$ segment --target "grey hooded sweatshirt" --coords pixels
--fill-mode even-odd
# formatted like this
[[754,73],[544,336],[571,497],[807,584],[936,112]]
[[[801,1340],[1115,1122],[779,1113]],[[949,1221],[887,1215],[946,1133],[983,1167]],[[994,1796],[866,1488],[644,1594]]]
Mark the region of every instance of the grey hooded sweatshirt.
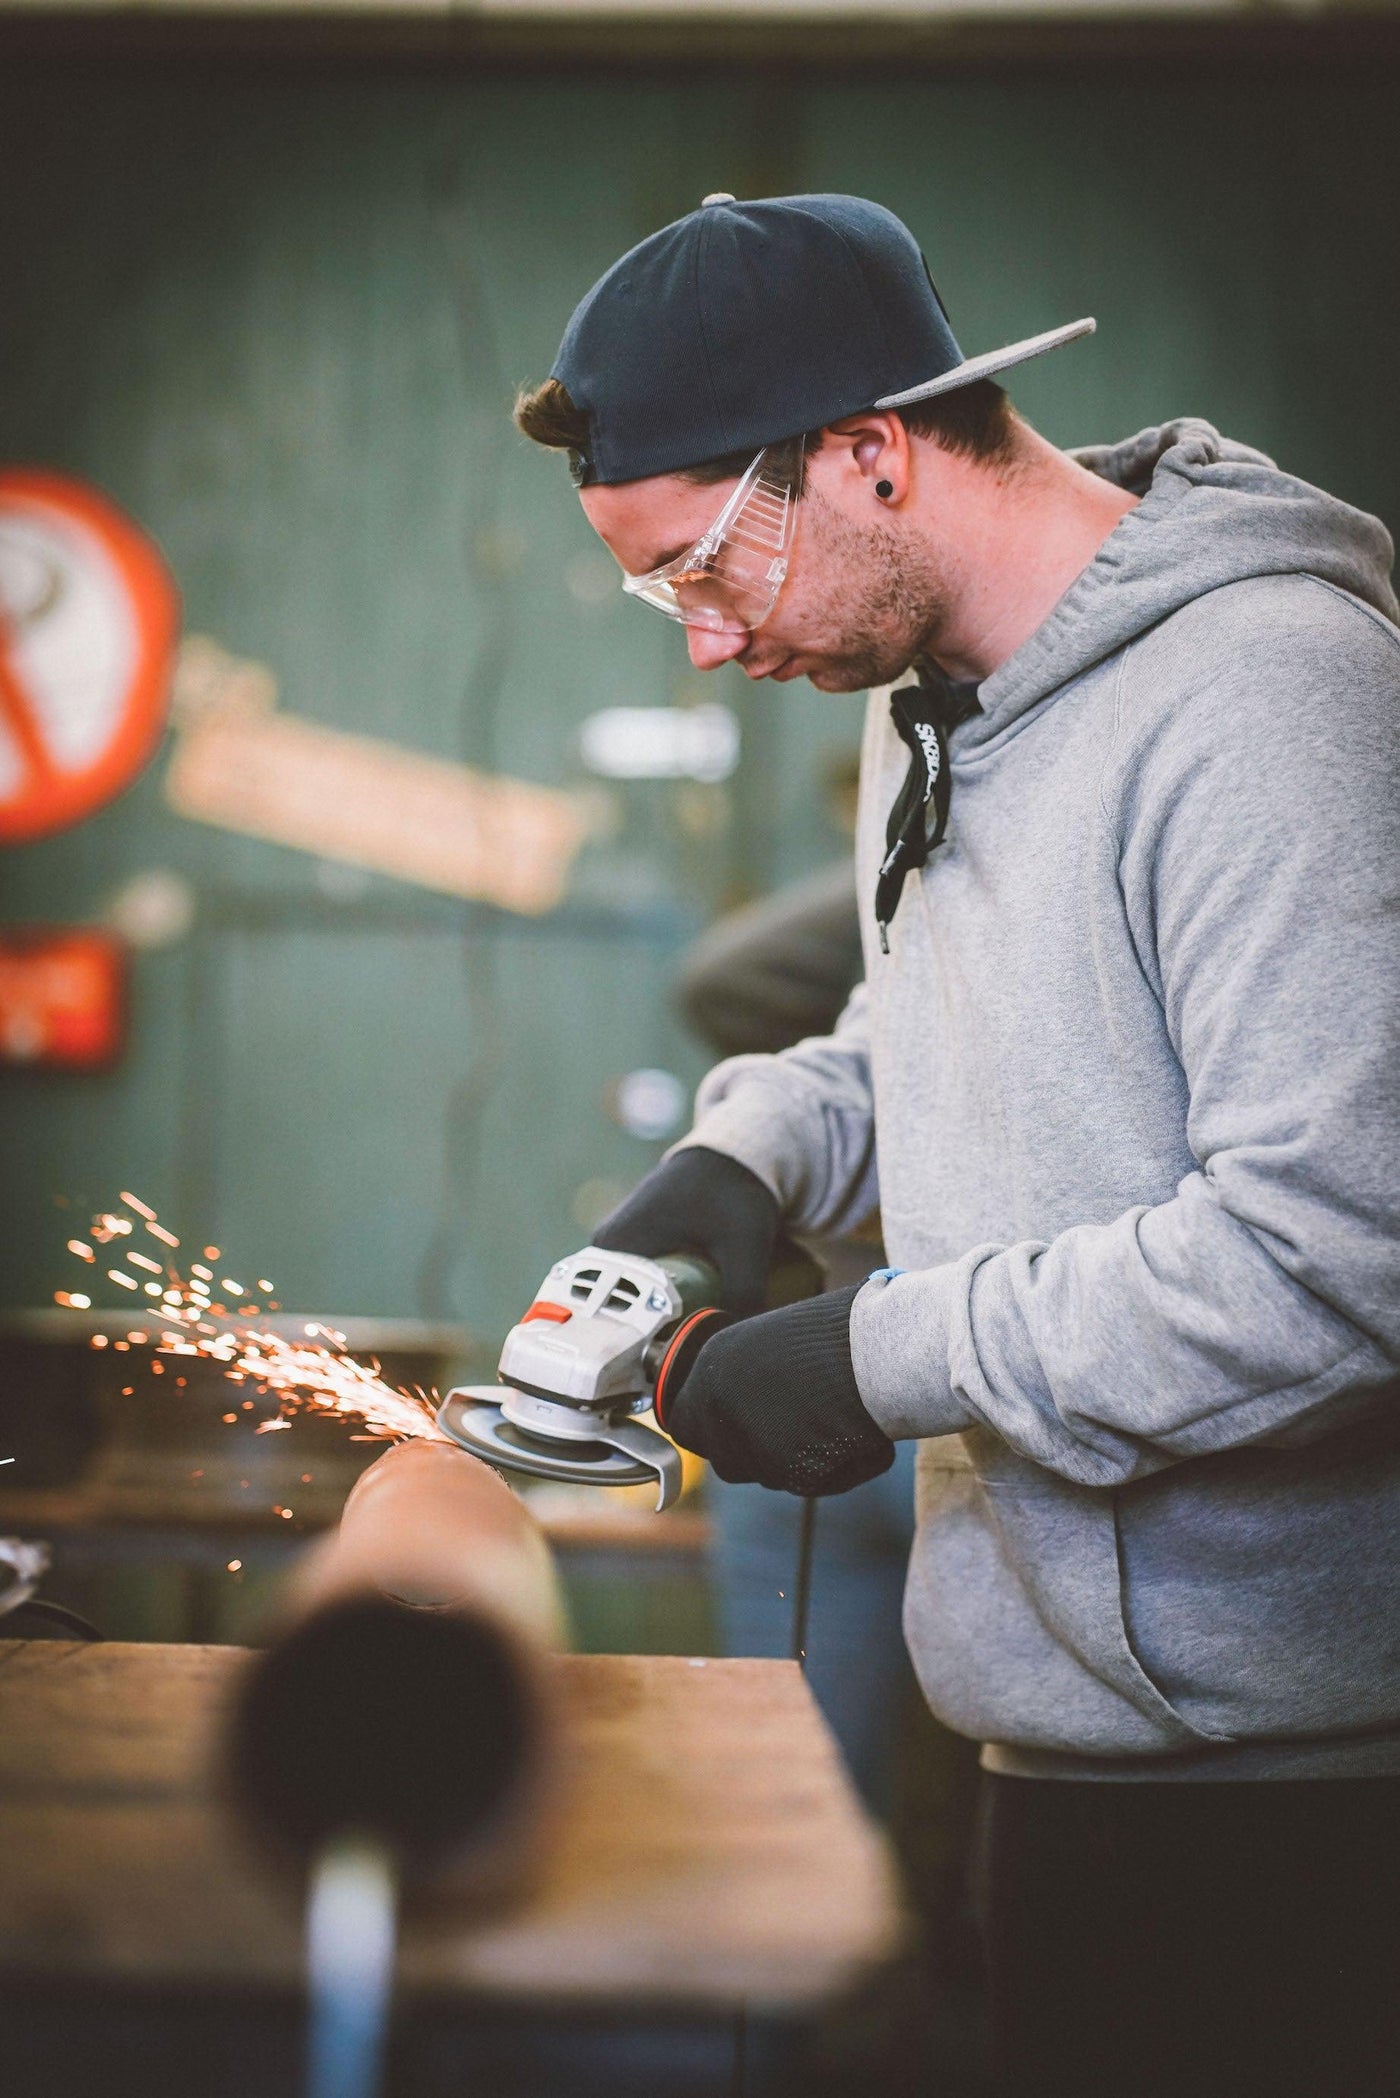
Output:
[[909,761],[880,694],[867,715],[857,853],[867,976],[831,1037],[721,1065],[703,1084],[690,1138],[736,1157],[768,1184],[798,1229],[841,1232],[879,1208],[893,1276],[872,1278],[854,1301],[851,1350],[863,1404],[892,1438],[920,1438],[918,1525],[906,1595],[905,1632],[930,1705],[1004,1772],[1068,1777],[1273,1777],[1400,1772],[1400,643],[1383,526],[1192,419],[1079,457],[1141,498],[1035,634],[980,687],[980,712],[953,732],[948,838],[906,882],[883,955],[870,908],[890,809]]

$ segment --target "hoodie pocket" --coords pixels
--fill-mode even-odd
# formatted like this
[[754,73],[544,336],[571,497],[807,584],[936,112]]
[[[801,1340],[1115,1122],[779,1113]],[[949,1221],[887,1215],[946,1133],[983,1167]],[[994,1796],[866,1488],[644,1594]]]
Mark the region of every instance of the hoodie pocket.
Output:
[[1117,1523],[1123,1578],[1125,1633],[1144,1672],[1188,1721],[1218,1740],[1322,1739],[1400,1724],[1400,1451],[1388,1421],[1379,1432],[1339,1435],[1304,1449],[1248,1448],[1174,1467],[1118,1494]]
[[906,1599],[906,1631],[919,1678],[931,1705],[949,1724],[976,1739],[1097,1756],[1159,1755],[1213,1740],[1183,1717],[1141,1667],[1126,1637],[1112,1499],[1062,1483],[972,1430],[963,1441],[963,1462],[945,1441],[920,1449],[919,1524]]
[[999,1478],[986,1480],[989,1504],[1006,1555],[1031,1602],[1053,1636],[1091,1675],[1162,1732],[1158,1747],[1176,1748],[1227,1739],[1184,1713],[1140,1659],[1129,1634],[1114,1494],[1039,1475],[1030,1479],[1009,1479],[1000,1465]]

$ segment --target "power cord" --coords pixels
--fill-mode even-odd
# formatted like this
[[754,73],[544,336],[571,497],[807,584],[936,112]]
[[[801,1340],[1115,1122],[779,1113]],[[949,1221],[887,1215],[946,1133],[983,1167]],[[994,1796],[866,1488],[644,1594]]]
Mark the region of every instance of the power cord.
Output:
[[801,1502],[797,1564],[795,1573],[791,1644],[791,1656],[805,1672],[811,1577],[815,1535],[817,1500],[813,1497],[804,1497]]
[[23,1617],[26,1613],[50,1620],[88,1641],[103,1642],[107,1636],[86,1618],[63,1605],[41,1598],[31,1597],[14,1606],[7,1614],[11,1618]]

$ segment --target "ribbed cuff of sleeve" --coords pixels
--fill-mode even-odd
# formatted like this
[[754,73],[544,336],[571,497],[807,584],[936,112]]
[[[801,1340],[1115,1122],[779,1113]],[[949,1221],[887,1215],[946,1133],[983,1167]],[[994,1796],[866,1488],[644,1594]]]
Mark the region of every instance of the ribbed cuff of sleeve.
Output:
[[961,1264],[870,1279],[859,1291],[851,1310],[850,1341],[853,1368],[861,1399],[868,1413],[891,1440],[922,1439],[957,1432],[972,1424],[972,1415],[954,1393],[950,1357],[955,1308],[960,1289],[966,1294]]

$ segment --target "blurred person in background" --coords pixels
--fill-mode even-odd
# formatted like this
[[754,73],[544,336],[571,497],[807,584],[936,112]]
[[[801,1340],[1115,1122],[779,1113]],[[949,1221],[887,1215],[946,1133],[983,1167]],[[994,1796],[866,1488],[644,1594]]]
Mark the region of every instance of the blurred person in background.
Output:
[[[638,598],[683,624],[692,663],[848,694],[894,683],[867,711],[856,860],[866,976],[829,1035],[723,1063],[700,1088],[695,1126],[608,1223],[606,1243],[643,1254],[689,1245],[716,1262],[737,1321],[705,1342],[662,1423],[728,1481],[838,1495],[890,1470],[897,1442],[922,1444],[904,1628],[929,1705],[982,1747],[981,1917],[998,2071],[1009,2093],[1389,2093],[1400,2043],[1400,1522],[1400,889],[1400,637],[1384,527],[1189,417],[1071,456],[1013,413],[995,375],[1087,331],[1087,321],[966,359],[909,230],[865,199],[817,195],[741,204],[719,196],[622,257],[576,309],[550,380],[516,405],[526,435],[569,452],[584,509]],[[779,1229],[846,1236],[879,1210],[889,1267],[810,1301],[763,1313],[763,1282]]]
[[[913,1444],[898,1451],[891,1469],[827,1503],[815,1542],[806,1644],[807,1678],[867,1802],[884,1819],[891,1813],[895,1752],[912,1679],[900,1625],[903,1586],[913,1534]],[[778,1053],[807,1037],[829,1035],[863,973],[854,871],[849,856],[723,915],[682,957],[676,999],[691,1028],[719,1056]],[[727,1654],[780,1657],[790,1653],[799,1503],[794,1497],[712,1477],[713,1565],[723,1647]],[[880,1257],[877,1219],[862,1240],[826,1240],[812,1245],[831,1287],[864,1277]],[[855,777],[845,764],[829,772],[826,797],[841,829],[853,828]]]
[[[920,1925],[906,1964],[879,2002],[881,2071],[898,2077],[909,2057],[936,2049],[940,2064],[964,2066],[973,2046],[967,2001],[975,1999],[976,1961],[966,1879],[976,1791],[976,1746],[939,1724],[920,1703],[901,1628],[901,1605],[914,1529],[914,1442],[904,1442],[888,1471],[823,1502],[815,1533],[804,1664],[807,1680],[868,1807],[889,1826],[909,1901]],[[829,1034],[864,974],[855,875],[850,855],[723,914],[681,957],[676,1002],[694,1033],[722,1057],[777,1053],[807,1038]],[[707,1489],[711,1513],[711,1565],[723,1652],[737,1656],[786,1657],[791,1651],[794,1573],[799,1547],[799,1498],[710,1476]],[[863,1279],[882,1257],[877,1214],[854,1237],[808,1241],[832,1289]],[[859,766],[843,756],[826,767],[825,798],[836,828],[854,835]],[[846,2045],[870,2045],[858,2022]],[[837,2081],[846,2066],[835,2047]]]

